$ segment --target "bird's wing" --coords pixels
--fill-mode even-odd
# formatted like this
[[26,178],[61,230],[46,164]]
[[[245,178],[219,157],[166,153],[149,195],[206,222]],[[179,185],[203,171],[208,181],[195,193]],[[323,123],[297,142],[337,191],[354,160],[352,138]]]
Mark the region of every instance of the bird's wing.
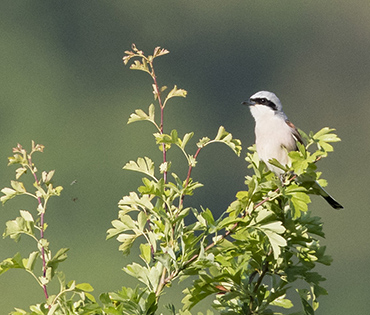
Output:
[[292,131],[292,135],[296,141],[297,142],[302,143],[300,144],[304,144],[303,140],[301,135],[293,123],[288,120],[285,120],[286,124],[290,127]]

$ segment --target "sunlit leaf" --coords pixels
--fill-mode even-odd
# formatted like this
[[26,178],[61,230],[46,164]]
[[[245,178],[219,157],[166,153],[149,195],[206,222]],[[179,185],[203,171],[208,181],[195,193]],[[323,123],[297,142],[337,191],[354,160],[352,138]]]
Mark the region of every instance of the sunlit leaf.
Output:
[[146,157],[143,158],[139,157],[136,162],[134,161],[129,161],[122,169],[135,171],[143,173],[149,176],[155,180],[158,181],[154,175],[155,167],[154,168],[154,163],[150,158]]
[[169,99],[173,98],[174,97],[186,97],[187,93],[187,91],[183,89],[178,89],[176,85],[175,85],[173,89],[168,93],[166,98],[165,99],[163,106],[164,107]]

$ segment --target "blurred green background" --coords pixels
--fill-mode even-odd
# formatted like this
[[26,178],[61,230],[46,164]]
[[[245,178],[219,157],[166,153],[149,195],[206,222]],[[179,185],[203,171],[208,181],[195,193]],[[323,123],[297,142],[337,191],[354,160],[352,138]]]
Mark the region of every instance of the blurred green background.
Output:
[[[148,55],[157,45],[169,49],[171,53],[156,60],[156,68],[160,85],[176,85],[189,91],[187,99],[174,100],[167,109],[166,130],[177,128],[180,134],[195,131],[194,150],[196,140],[204,136],[214,137],[220,124],[243,142],[244,151],[239,159],[226,146],[216,145],[202,151],[192,177],[206,185],[187,201],[199,208],[199,204],[210,208],[217,216],[234,198],[236,192],[243,189],[244,176],[249,173],[244,159],[246,148],[254,142],[254,123],[248,109],[239,104],[257,91],[264,89],[274,91],[280,98],[289,119],[305,131],[317,131],[325,126],[335,127],[343,141],[335,145],[335,152],[318,164],[329,184],[328,190],[345,206],[345,211],[335,212],[320,197],[314,197],[310,210],[323,218],[326,235],[327,252],[335,259],[331,267],[320,267],[318,271],[327,278],[325,284],[330,296],[320,298],[319,314],[367,314],[370,307],[369,290],[370,270],[368,161],[370,154],[370,106],[370,7],[368,1],[183,1],[118,1],[71,1],[2,0],[0,6],[0,130],[1,138],[0,163],[1,187],[8,186],[16,168],[6,166],[12,148],[19,142],[29,149],[32,139],[46,146],[45,153],[35,155],[34,160],[41,170],[56,169],[55,182],[64,187],[61,197],[51,200],[46,219],[49,225],[46,235],[54,252],[61,247],[71,247],[68,260],[60,266],[69,279],[92,283],[96,296],[103,292],[117,290],[122,286],[136,286],[135,282],[120,269],[133,258],[122,257],[115,240],[105,241],[106,231],[117,216],[119,199],[141,183],[140,174],[123,171],[122,166],[131,159],[146,155],[159,162],[161,156],[153,142],[152,129],[149,123],[126,124],[129,115],[137,108],[147,109],[152,100],[150,77],[141,72],[131,71],[121,63],[124,52],[134,43]],[[15,307],[28,308],[29,304],[43,302],[43,295],[30,276],[14,269],[0,276],[0,314],[6,314]],[[0,223],[3,229],[7,220],[15,218],[19,209],[33,210],[28,199],[9,201],[1,210]],[[27,253],[31,242],[25,238],[18,244],[9,239],[0,240],[0,261],[18,252]],[[175,285],[166,291],[164,302],[180,302],[181,286]],[[178,164],[180,153],[169,151],[176,172],[184,178],[186,169]],[[197,308],[202,311],[208,307],[205,303]]]

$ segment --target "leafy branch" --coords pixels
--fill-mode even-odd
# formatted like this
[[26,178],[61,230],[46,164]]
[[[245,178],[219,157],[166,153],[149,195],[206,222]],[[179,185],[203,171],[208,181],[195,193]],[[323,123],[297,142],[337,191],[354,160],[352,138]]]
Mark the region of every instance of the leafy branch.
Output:
[[[63,187],[53,185],[54,170],[39,174],[33,162],[33,153],[44,151],[44,146],[33,143],[29,154],[19,143],[13,150],[13,156],[9,158],[9,165],[18,164],[13,181],[0,191],[4,194],[0,198],[3,204],[19,195],[26,195],[36,200],[35,211],[19,210],[20,216],[7,222],[3,236],[19,241],[24,234],[35,241],[37,250],[31,251],[27,258],[22,258],[19,253],[0,262],[0,274],[15,268],[22,269],[31,275],[44,292],[45,302],[30,306],[31,313],[16,308],[12,315],[53,315],[76,314],[114,315],[119,314],[155,314],[159,307],[160,298],[168,287],[176,280],[181,281],[190,276],[195,276],[193,284],[184,290],[183,308],[177,311],[172,304],[166,306],[171,315],[189,315],[192,308],[208,296],[214,296],[213,308],[221,314],[283,314],[273,311],[271,307],[290,309],[294,306],[287,294],[299,279],[306,287],[296,290],[302,303],[302,312],[290,314],[313,314],[319,305],[318,298],[327,293],[320,283],[326,279],[313,270],[317,264],[331,265],[331,258],[325,254],[325,246],[320,245],[324,234],[321,219],[308,212],[308,205],[311,201],[309,194],[315,194],[315,181],[325,186],[326,182],[317,171],[316,163],[333,151],[332,143],[340,140],[332,129],[326,127],[315,133],[301,133],[306,140],[307,146],[298,144],[298,151],[288,153],[292,162],[292,167],[282,166],[275,160],[269,162],[284,170],[286,175],[278,178],[266,169],[264,164],[259,160],[254,147],[250,147],[246,157],[249,168],[253,170],[253,176],[246,176],[245,190],[237,192],[235,199],[217,220],[210,209],[201,207],[200,210],[187,206],[185,196],[191,196],[202,184],[190,177],[202,149],[212,143],[224,143],[239,157],[241,152],[241,142],[220,126],[214,139],[203,137],[196,143],[194,155],[188,152],[194,133],[189,132],[180,137],[175,129],[165,133],[164,110],[173,97],[185,97],[187,92],[175,86],[165,95],[166,87],[160,87],[154,69],[155,58],[168,54],[168,50],[156,47],[152,55],[147,56],[133,44],[131,51],[126,51],[123,60],[126,65],[132,60],[131,69],[143,71],[151,76],[154,99],[147,112],[138,108],[130,116],[128,124],[139,121],[148,121],[155,126],[154,138],[164,158],[158,168],[149,157],[140,157],[135,161],[130,161],[122,168],[140,173],[144,176],[140,187],[120,200],[118,217],[107,232],[107,239],[116,238],[120,244],[119,248],[125,255],[129,254],[135,242],[139,242],[140,263],[135,261],[122,268],[126,273],[137,279],[140,285],[134,289],[123,287],[120,291],[100,294],[101,307],[90,293],[93,289],[89,283],[66,282],[64,274],[56,269],[67,257],[68,248],[62,248],[52,255],[49,243],[45,237],[46,224],[45,217],[48,201],[53,196],[59,196]],[[168,161],[166,153],[174,146],[183,153],[188,171],[184,179],[169,171],[173,161]],[[59,282],[59,292],[50,294],[48,285],[55,276]],[[19,180],[26,173],[30,174],[34,182],[31,189]],[[36,272],[37,259],[41,259],[41,274]],[[160,111],[159,119],[154,115],[157,107]],[[207,315],[214,314],[208,309]]]
[[[37,152],[43,152],[44,146],[39,144],[35,144],[33,140],[29,154],[19,143],[13,150],[13,156],[8,158],[9,162],[8,165],[19,165],[15,172],[15,176],[16,180],[11,180],[11,187],[5,187],[0,191],[4,194],[0,198],[3,205],[8,201],[19,195],[24,195],[29,196],[37,201],[35,212],[37,219],[34,218],[34,214],[26,210],[20,210],[20,216],[13,220],[6,222],[6,227],[3,237],[9,237],[18,242],[24,234],[35,241],[37,250],[31,252],[27,258],[22,258],[20,253],[15,254],[12,258],[8,258],[0,262],[0,275],[11,269],[23,269],[33,277],[42,289],[45,297],[45,303],[34,305],[30,307],[32,314],[17,308],[11,315],[24,315],[26,314],[37,315],[67,314],[64,312],[81,310],[86,306],[92,309],[99,310],[99,306],[95,302],[94,297],[89,293],[93,288],[88,284],[77,284],[73,281],[66,285],[63,273],[57,270],[60,263],[66,260],[68,248],[61,248],[53,256],[49,247],[49,243],[45,237],[45,231],[47,227],[45,220],[48,200],[54,196],[59,196],[63,188],[59,186],[54,187],[53,182],[54,170],[47,172],[44,170],[38,178],[38,171],[33,161],[33,155]],[[48,285],[56,274],[60,284],[60,292],[56,295],[50,295],[48,291]],[[34,181],[33,186],[34,191],[26,189],[25,184],[18,180],[27,173],[30,173]],[[35,271],[39,256],[42,261],[41,275],[38,275]],[[79,305],[71,303],[77,294],[80,298]],[[73,293],[70,299],[66,298],[67,293]]]
[[[126,56],[123,57],[123,61],[125,65],[133,58],[137,58],[140,60],[135,60],[133,64],[131,64],[130,69],[143,71],[149,74],[153,81],[152,87],[153,89],[154,99],[158,101],[160,112],[160,122],[158,125],[154,120],[154,106],[152,103],[149,107],[149,112],[148,116],[143,110],[136,110],[135,113],[130,116],[129,123],[140,120],[147,120],[153,123],[158,131],[162,135],[164,131],[164,110],[167,103],[172,97],[186,97],[187,92],[182,89],[178,89],[176,85],[174,87],[167,95],[162,102],[162,93],[168,88],[165,86],[160,87],[158,83],[153,64],[154,59],[169,53],[168,50],[155,47],[153,55],[145,56],[143,52],[136,48],[135,44],[132,44],[132,51],[125,51]],[[166,154],[167,149],[164,143],[162,144],[163,160],[163,164],[166,164],[167,159]],[[165,169],[163,172],[164,183],[167,181],[167,170]]]
[[[223,314],[268,314],[269,306],[273,305],[290,309],[293,305],[286,295],[289,284],[300,278],[310,284],[310,290],[298,290],[305,312],[312,313],[318,306],[317,297],[327,292],[318,284],[325,279],[311,271],[317,262],[329,265],[331,260],[324,254],[325,248],[320,245],[318,237],[324,236],[319,218],[310,216],[307,204],[312,201],[307,195],[312,192],[312,183],[317,180],[325,184],[316,170],[316,162],[333,150],[329,143],[339,141],[333,129],[325,128],[315,134],[304,135],[308,146],[299,146],[299,151],[290,153],[293,165],[289,169],[272,161],[291,175],[278,180],[271,172],[266,172],[264,164],[260,162],[254,148],[250,148],[246,160],[255,175],[246,177],[246,190],[237,192],[237,198],[219,218],[215,219],[209,209],[197,209],[186,207],[184,198],[202,185],[191,178],[192,170],[197,164],[197,159],[201,150],[211,143],[221,142],[227,145],[239,156],[242,144],[221,126],[213,140],[205,136],[199,140],[194,154],[188,153],[187,147],[194,135],[192,131],[180,137],[175,129],[165,134],[163,123],[163,109],[172,96],[186,96],[186,91],[173,88],[162,103],[161,96],[166,87],[159,88],[154,74],[153,59],[169,52],[157,47],[152,55],[147,57],[133,45],[133,51],[126,51],[125,64],[133,58],[139,58],[129,68],[149,73],[154,80],[153,92],[161,112],[160,122],[156,121],[154,104],[150,105],[147,113],[140,109],[135,110],[128,122],[148,121],[155,126],[154,138],[164,153],[174,146],[180,149],[186,160],[188,171],[184,181],[172,172],[173,181],[169,181],[167,176],[171,163],[164,158],[158,170],[165,175],[161,180],[157,175],[153,161],[147,157],[128,162],[123,168],[144,174],[143,185],[138,188],[139,194],[132,192],[119,202],[119,219],[112,222],[113,228],[109,229],[107,238],[116,237],[121,244],[119,248],[127,255],[137,239],[144,237],[144,242],[140,244],[140,258],[144,261],[144,266],[134,262],[123,269],[145,286],[136,293],[138,306],[134,308],[152,314],[157,310],[159,299],[164,289],[176,279],[183,279],[191,275],[198,275],[192,286],[184,291],[183,310],[176,312],[174,306],[168,306],[172,314],[190,314],[190,309],[210,294],[215,294],[215,301],[213,307]],[[111,302],[127,301],[129,289],[124,288]],[[183,220],[192,213],[196,221],[188,226]],[[265,278],[270,278],[271,285],[265,285]],[[315,143],[317,151],[309,152]],[[126,306],[119,304],[123,311]]]

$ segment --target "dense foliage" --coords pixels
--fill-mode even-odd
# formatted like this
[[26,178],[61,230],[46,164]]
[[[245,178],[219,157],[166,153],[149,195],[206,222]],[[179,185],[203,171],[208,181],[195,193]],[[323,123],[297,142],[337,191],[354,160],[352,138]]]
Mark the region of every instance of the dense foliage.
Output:
[[[145,111],[137,108],[127,122],[149,121],[155,128],[154,137],[164,161],[156,167],[150,157],[141,157],[126,164],[123,169],[143,173],[142,185],[119,201],[118,219],[113,221],[107,239],[116,238],[120,244],[119,250],[128,255],[132,246],[139,246],[140,254],[136,261],[124,267],[124,271],[135,278],[140,284],[134,288],[123,287],[120,291],[100,294],[99,304],[91,293],[93,287],[86,283],[78,284],[74,281],[67,282],[63,273],[56,268],[67,258],[67,248],[60,249],[53,255],[45,235],[46,225],[45,217],[49,197],[61,195],[62,187],[53,185],[52,179],[54,171],[43,171],[40,176],[33,160],[33,153],[43,152],[44,146],[33,143],[29,153],[19,144],[13,150],[14,155],[9,158],[9,165],[18,164],[15,180],[11,181],[11,188],[3,188],[1,200],[3,204],[18,195],[28,195],[36,201],[34,212],[20,210],[20,216],[7,222],[3,236],[19,241],[23,234],[35,240],[35,248],[26,259],[18,254],[0,263],[0,274],[14,268],[20,268],[31,274],[44,292],[45,302],[30,307],[30,313],[17,308],[11,315],[28,314],[156,314],[161,296],[174,281],[181,281],[191,276],[194,283],[183,291],[183,309],[177,311],[174,305],[167,305],[167,313],[172,314],[190,314],[191,308],[208,296],[214,296],[213,309],[222,314],[282,314],[293,307],[292,297],[296,290],[301,301],[302,310],[293,314],[313,314],[318,306],[318,296],[328,294],[320,284],[325,279],[313,270],[318,262],[329,266],[331,261],[320,241],[324,236],[320,219],[308,212],[309,194],[315,193],[313,185],[316,180],[324,187],[327,182],[319,178],[321,174],[316,171],[316,162],[333,150],[330,142],[340,141],[331,128],[324,128],[317,133],[303,134],[307,145],[299,145],[299,151],[289,153],[292,161],[292,167],[279,165],[277,161],[271,162],[287,171],[285,178],[277,178],[273,173],[266,171],[265,166],[259,159],[253,146],[247,149],[246,160],[254,175],[246,177],[244,190],[237,192],[236,198],[219,218],[215,218],[211,209],[187,207],[186,197],[194,194],[196,189],[203,185],[191,177],[192,169],[197,166],[197,158],[201,150],[215,142],[224,143],[239,156],[242,148],[240,140],[235,139],[221,125],[214,138],[202,137],[190,153],[190,145],[194,132],[179,136],[176,130],[165,132],[164,123],[165,109],[173,97],[185,97],[187,92],[175,86],[171,89],[159,86],[153,64],[155,58],[168,54],[167,49],[155,48],[153,55],[147,56],[133,45],[123,58],[125,65],[133,61],[130,68],[146,72],[153,80],[154,103]],[[171,164],[187,163],[188,171],[185,179],[171,172]],[[174,148],[180,149],[184,156],[184,161],[168,161],[166,153]],[[60,292],[52,294],[48,293],[48,285],[56,275],[60,285]],[[33,186],[26,188],[24,183],[18,180],[27,173],[35,180]],[[206,314],[214,314],[209,309]]]

